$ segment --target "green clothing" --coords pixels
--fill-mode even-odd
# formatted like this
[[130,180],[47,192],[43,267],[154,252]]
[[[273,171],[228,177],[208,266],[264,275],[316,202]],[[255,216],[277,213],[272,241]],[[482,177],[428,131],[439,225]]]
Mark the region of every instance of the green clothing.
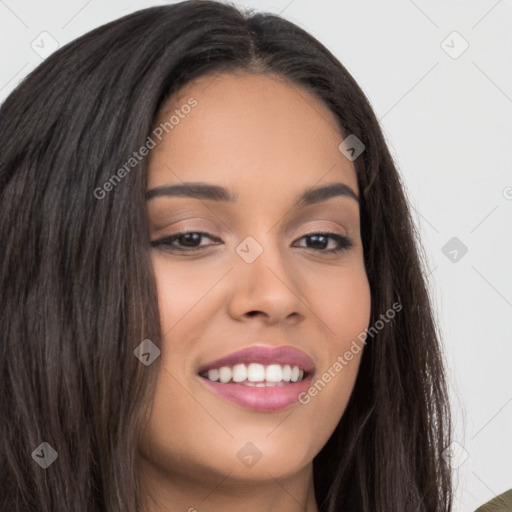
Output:
[[504,493],[496,497],[478,508],[475,512],[512,512],[512,488]]

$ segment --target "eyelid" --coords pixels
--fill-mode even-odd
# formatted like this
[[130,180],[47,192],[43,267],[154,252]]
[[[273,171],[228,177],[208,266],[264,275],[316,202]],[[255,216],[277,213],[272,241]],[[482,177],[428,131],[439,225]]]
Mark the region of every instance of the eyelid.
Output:
[[[177,220],[174,222],[168,223],[170,222],[162,223],[159,227],[153,226],[152,232],[154,236],[158,238],[171,236],[177,233],[184,232],[206,232],[210,233],[212,232],[219,233],[223,231],[223,229],[217,224],[206,218],[195,217],[193,218],[189,218]],[[228,233],[232,233],[230,229],[226,228],[224,231]]]
[[[168,226],[163,227],[155,231],[155,240],[159,238],[167,238],[175,235],[179,233],[196,232],[201,232],[218,238],[226,235],[218,234],[221,229],[217,226],[198,226],[192,221],[183,221],[183,223],[188,222],[186,226],[180,227],[181,222],[176,223],[177,225],[172,224],[173,228],[168,230]],[[308,228],[293,229],[293,235],[290,231],[285,235],[292,237],[294,242],[296,238],[319,233],[321,232],[335,234],[345,237],[350,237],[347,229],[331,221],[327,221],[327,225],[321,223],[327,220],[321,220],[319,221],[312,221],[307,224],[312,225]],[[227,234],[234,234],[233,230],[227,230]]]
[[301,225],[300,229],[293,229],[294,234],[292,238],[296,236],[303,236],[316,233],[321,232],[336,234],[341,235],[339,236],[349,237],[348,229],[338,223],[324,219],[318,219],[320,220],[311,221],[305,224]]

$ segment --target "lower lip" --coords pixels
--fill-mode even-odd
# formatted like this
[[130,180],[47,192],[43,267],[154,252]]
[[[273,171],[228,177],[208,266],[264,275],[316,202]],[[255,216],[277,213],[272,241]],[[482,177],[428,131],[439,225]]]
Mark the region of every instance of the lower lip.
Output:
[[298,402],[298,396],[309,388],[312,378],[309,376],[301,381],[294,383],[288,383],[280,386],[262,387],[256,387],[235,383],[228,384],[211,381],[202,377],[198,378],[212,391],[226,399],[240,406],[250,409],[262,412],[280,410],[288,407]]

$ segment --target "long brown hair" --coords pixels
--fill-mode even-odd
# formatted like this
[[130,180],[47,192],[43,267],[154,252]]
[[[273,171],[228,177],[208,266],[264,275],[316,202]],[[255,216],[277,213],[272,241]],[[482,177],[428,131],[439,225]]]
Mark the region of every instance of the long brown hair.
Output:
[[[400,178],[368,99],[343,65],[323,45],[299,27],[275,15],[243,12],[233,6],[208,0],[195,0],[141,10],[98,28],[56,51],[24,79],[0,108],[0,312],[0,508],[12,512],[74,511],[137,512],[140,508],[136,467],[137,438],[146,417],[158,364],[146,368],[134,355],[134,350],[146,337],[159,344],[160,329],[155,286],[149,254],[149,238],[146,214],[146,159],[142,159],[114,189],[99,200],[94,193],[145,143],[164,100],[190,80],[205,74],[242,70],[277,73],[319,97],[336,116],[343,135],[356,134],[366,149],[354,162],[361,196],[360,213],[365,265],[371,289],[372,305],[371,325],[398,300],[404,309],[367,344],[350,402],[333,435],[314,460],[315,495],[321,511],[448,512],[451,508],[451,476],[442,454],[450,440],[450,421],[439,337],[423,273],[421,249]],[[31,454],[45,441],[58,453],[57,462],[42,470]]]

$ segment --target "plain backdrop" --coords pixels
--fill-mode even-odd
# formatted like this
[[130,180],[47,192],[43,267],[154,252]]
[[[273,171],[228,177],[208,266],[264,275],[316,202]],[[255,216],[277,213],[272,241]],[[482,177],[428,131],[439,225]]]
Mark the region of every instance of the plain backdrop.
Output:
[[[349,70],[368,97],[376,113],[405,184],[427,256],[426,269],[443,337],[455,420],[455,443],[450,452],[457,482],[455,511],[470,512],[486,501],[512,487],[512,147],[512,4],[510,0],[454,1],[398,0],[384,1],[258,0],[234,2],[239,6],[276,13],[303,27],[330,49]],[[14,87],[52,51],[92,29],[138,9],[168,3],[149,0],[77,0],[59,1],[0,0],[0,101],[4,100]]]

